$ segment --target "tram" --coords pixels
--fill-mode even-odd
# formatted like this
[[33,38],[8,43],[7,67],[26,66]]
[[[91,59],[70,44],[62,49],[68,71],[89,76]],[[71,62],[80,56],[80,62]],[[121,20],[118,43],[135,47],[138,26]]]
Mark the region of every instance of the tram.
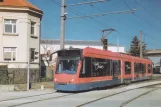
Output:
[[81,49],[77,49],[61,50],[57,51],[58,57],[55,71],[54,76],[54,81],[53,79],[54,84],[54,88],[59,91],[82,91],[109,86],[114,85],[121,84],[126,83],[124,84],[129,84],[134,81],[139,81],[147,79],[150,79],[152,76],[152,61],[148,59],[141,58],[128,55],[114,52],[87,47],[88,48]]

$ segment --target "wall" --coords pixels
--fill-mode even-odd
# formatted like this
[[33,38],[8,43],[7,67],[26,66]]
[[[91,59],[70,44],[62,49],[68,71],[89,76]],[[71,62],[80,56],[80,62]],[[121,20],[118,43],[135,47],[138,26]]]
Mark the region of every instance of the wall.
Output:
[[[31,33],[28,33],[29,37],[28,36],[29,40],[30,41],[28,41],[30,45],[29,46],[28,48],[35,48],[35,51],[39,53],[40,51],[40,25],[41,21],[40,23],[40,18],[36,16],[33,16],[29,14],[28,17],[29,15],[29,20],[30,18],[32,22],[36,22],[35,28],[36,26],[36,31],[35,35],[31,35]],[[35,60],[34,63],[39,63],[39,55],[38,53],[37,57],[38,55],[38,59]],[[31,24],[28,24],[28,28],[31,28]],[[28,32],[32,32],[30,30],[32,29],[28,29]]]
[[[32,14],[26,13],[19,11],[15,12],[5,11],[6,12],[0,11],[0,65],[7,65],[8,69],[6,72],[10,82],[7,83],[18,83],[16,84],[22,83],[26,83],[26,77],[27,69],[28,65],[27,64],[29,56],[29,49],[31,48],[35,48],[36,50],[36,52],[40,52],[39,46],[40,32],[40,20],[39,16],[33,15],[33,12]],[[4,32],[4,19],[17,19],[17,24],[16,29],[17,33],[16,35],[12,35],[6,34]],[[39,62],[39,58],[36,61],[30,64],[30,82],[38,82],[39,80],[40,75]],[[3,58],[3,47],[17,47],[16,54],[16,61],[12,62],[13,61],[4,61]],[[36,35],[33,35],[37,37],[38,38],[32,38],[31,35],[31,21],[37,22],[36,23]],[[39,56],[39,54],[37,55]],[[0,71],[1,73],[1,69]]]
[[[26,51],[27,45],[27,24],[28,20],[27,17],[28,19],[27,13],[21,13],[5,12],[0,12],[0,14],[2,22],[0,24],[1,27],[0,28],[1,29],[0,36],[1,45],[0,46],[0,62],[3,62],[3,47],[17,47],[17,57],[16,62],[25,62],[27,61],[27,57],[23,57],[27,55],[27,49]],[[9,35],[4,33],[4,19],[17,19],[17,35]]]

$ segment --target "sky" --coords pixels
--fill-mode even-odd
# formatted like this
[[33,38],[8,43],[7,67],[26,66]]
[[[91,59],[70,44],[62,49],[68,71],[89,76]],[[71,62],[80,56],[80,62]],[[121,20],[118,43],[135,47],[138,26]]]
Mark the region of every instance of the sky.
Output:
[[[82,3],[80,2],[91,1],[96,1],[94,0],[66,0],[66,5],[67,5],[66,9],[67,17],[65,28],[65,40],[100,40],[100,39],[102,35],[101,30],[111,28],[115,29],[118,32],[113,32],[108,36],[107,36],[109,43],[116,44],[117,44],[118,39],[120,45],[125,47],[127,52],[129,48],[131,41],[134,36],[138,36],[139,39],[140,37],[140,30],[142,30],[143,34],[143,40],[147,45],[147,49],[160,49],[161,47],[161,0],[111,0],[104,2],[100,2],[92,4],[88,4],[73,6],[68,6],[69,4]],[[61,5],[61,0],[27,0],[31,3],[42,10],[44,12],[42,20],[41,38],[46,39],[60,39],[60,20],[61,10],[60,3]],[[128,10],[130,9],[140,9],[132,13],[112,14],[98,17],[82,19],[83,18],[75,19],[68,19],[70,17],[81,16],[95,14],[99,14],[107,12],[111,12]]]

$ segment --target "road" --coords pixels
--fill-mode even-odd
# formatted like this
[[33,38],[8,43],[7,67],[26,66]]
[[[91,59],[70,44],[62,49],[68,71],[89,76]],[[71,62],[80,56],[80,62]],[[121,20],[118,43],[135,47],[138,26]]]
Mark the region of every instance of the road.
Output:
[[161,107],[161,85],[157,85],[155,86],[145,87],[131,90],[133,89],[132,88],[129,90],[123,91],[123,89],[128,89],[128,86],[126,86],[122,88],[118,88],[102,90],[96,90],[87,92],[77,93],[60,93],[53,91],[52,92],[48,91],[45,93],[44,94],[40,93],[38,95],[34,94],[33,93],[29,95],[22,98],[22,96],[18,96],[17,98],[13,98],[1,99],[0,102],[0,107]]

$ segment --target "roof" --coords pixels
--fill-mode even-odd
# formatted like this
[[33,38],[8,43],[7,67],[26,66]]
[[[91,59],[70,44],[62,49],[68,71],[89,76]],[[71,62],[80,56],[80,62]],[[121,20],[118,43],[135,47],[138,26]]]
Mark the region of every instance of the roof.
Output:
[[7,7],[11,7],[24,8],[28,8],[35,11],[42,13],[43,13],[40,9],[30,3],[26,0],[3,0],[3,2],[0,2],[0,6],[3,7],[1,6]]
[[[129,55],[119,53],[110,51],[108,50],[102,50],[89,47],[88,47],[83,50],[84,54],[90,53],[92,53],[92,52],[97,54],[98,55],[106,56],[106,55],[114,57],[118,57],[118,58],[122,57],[122,58],[130,60],[140,61],[143,62],[141,61],[146,61],[151,62],[151,60],[137,57]],[[87,54],[89,55],[91,54]]]
[[[95,46],[102,46],[101,41],[91,40],[66,40],[65,43],[67,45],[82,45]],[[60,40],[55,40],[51,39],[45,40],[47,39],[42,39],[41,42],[41,44],[60,44]],[[109,43],[108,45],[111,46],[117,46],[117,45]]]

